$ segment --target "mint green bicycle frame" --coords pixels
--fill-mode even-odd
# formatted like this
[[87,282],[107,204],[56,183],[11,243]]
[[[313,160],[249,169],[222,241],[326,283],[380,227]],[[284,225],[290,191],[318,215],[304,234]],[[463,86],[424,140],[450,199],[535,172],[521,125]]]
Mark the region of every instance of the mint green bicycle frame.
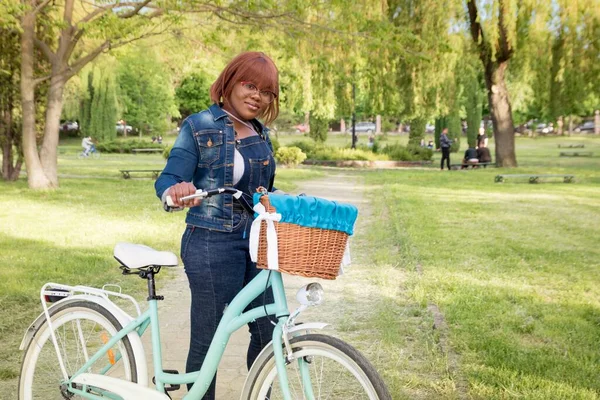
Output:
[[[275,315],[278,321],[273,333],[272,342],[277,370],[281,387],[286,400],[292,400],[289,388],[282,343],[283,327],[287,321],[289,314],[281,273],[277,271],[271,271],[263,270],[239,292],[226,309],[220,321],[200,371],[183,374],[171,374],[163,371],[157,300],[149,300],[149,308],[115,335],[82,366],[66,383],[69,387],[73,378],[85,372],[113,346],[131,332],[136,331],[141,337],[149,325],[151,325],[155,385],[157,390],[164,393],[165,384],[183,384],[194,383],[192,388],[184,398],[186,400],[199,400],[206,393],[215,374],[231,334],[243,326],[256,319],[268,315]],[[263,293],[270,285],[273,289],[274,302],[265,306],[260,306],[244,312],[249,303]],[[70,391],[85,398],[94,399],[102,399],[98,396],[86,392],[86,386],[81,390],[71,388]],[[305,388],[308,398],[313,398],[311,386],[308,384]],[[303,374],[303,382],[309,383],[308,374]],[[302,371],[304,362],[299,359]],[[107,366],[104,373],[111,367]],[[114,399],[121,399],[118,395]],[[111,395],[107,393],[104,398]]]

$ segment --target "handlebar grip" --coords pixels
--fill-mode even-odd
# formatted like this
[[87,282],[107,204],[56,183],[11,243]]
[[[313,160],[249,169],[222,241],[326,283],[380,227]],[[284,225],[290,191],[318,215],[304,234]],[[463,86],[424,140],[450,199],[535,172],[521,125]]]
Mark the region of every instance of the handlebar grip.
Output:
[[[183,200],[193,198],[206,198],[223,193],[232,194],[234,198],[238,199],[242,196],[242,192],[236,189],[232,188],[218,188],[214,189],[207,190],[197,189],[196,193],[191,195],[182,197]],[[164,207],[165,211],[179,211],[183,209],[175,205],[171,196],[167,195],[166,200]]]
[[175,205],[171,197],[172,196],[167,196],[166,199],[166,205],[170,207],[175,207]]

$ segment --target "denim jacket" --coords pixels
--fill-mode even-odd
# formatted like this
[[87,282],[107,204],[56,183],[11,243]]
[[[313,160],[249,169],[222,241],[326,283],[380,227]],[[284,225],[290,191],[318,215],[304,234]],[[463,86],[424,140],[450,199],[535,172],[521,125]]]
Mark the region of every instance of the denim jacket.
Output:
[[[166,166],[155,183],[156,195],[162,199],[163,193],[173,185],[182,182],[192,182],[197,189],[211,189],[221,187],[233,187],[233,174],[235,135],[233,123],[227,114],[218,105],[214,104],[207,110],[191,115],[183,121],[179,134],[170,153]],[[233,227],[233,200],[232,195],[223,194],[204,199],[200,205],[189,209],[186,218],[186,224],[219,231],[231,232]],[[267,143],[272,152],[273,148],[268,134],[268,130],[257,121],[253,120],[254,125],[260,128],[259,133]],[[269,183],[268,191],[274,190],[272,183],[274,176],[267,177]],[[263,168],[262,163],[257,161],[256,168]]]

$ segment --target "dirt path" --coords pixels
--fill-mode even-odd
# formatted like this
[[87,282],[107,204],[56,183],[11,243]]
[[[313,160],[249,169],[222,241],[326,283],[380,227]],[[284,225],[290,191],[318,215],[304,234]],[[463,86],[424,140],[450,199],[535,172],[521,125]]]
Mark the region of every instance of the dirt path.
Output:
[[[165,301],[161,304],[160,315],[164,365],[164,369],[176,369],[181,372],[185,371],[185,363],[189,340],[189,327],[188,312],[190,300],[186,277],[182,268],[178,268],[173,274],[172,280],[164,281],[159,293],[165,296]],[[353,204],[359,208],[359,219],[356,230],[361,229],[371,211],[363,195],[363,187],[359,177],[350,172],[333,170],[320,180],[302,182],[297,192]],[[243,329],[235,333],[230,340],[219,368],[217,384],[217,399],[228,400],[239,398],[246,374],[245,357],[248,341],[248,332]],[[348,280],[341,278],[335,281],[323,281],[326,293],[326,301],[330,308],[340,311],[338,307],[330,307],[342,301],[341,297]],[[317,312],[306,312],[306,319],[317,320],[335,323],[331,318],[340,317],[339,312],[324,312],[320,307]],[[291,299],[298,288],[307,283],[306,279],[290,276],[284,276],[285,284]],[[186,392],[184,388],[172,394],[173,399],[181,399]],[[144,345],[147,349],[151,348],[149,334]],[[360,282],[353,281],[352,285],[360,285]],[[151,354],[148,350],[147,358],[151,360]],[[291,302],[290,307],[296,306]]]

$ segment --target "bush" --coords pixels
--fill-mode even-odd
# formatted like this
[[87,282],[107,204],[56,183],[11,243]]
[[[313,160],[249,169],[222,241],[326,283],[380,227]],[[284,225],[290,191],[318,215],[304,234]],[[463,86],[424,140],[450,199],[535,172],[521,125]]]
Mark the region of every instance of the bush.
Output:
[[273,150],[274,154],[277,154],[278,149],[281,147],[279,141],[274,137],[270,135],[269,137],[271,141],[272,147],[273,145]]
[[113,140],[100,142],[95,146],[100,152],[105,153],[131,153],[131,149],[144,148],[161,148],[165,147],[161,144],[156,143],[152,143],[147,140],[139,139],[133,140]]
[[322,146],[315,149],[315,151],[311,154],[310,158],[316,160],[330,161],[347,160],[356,160],[371,161],[387,159],[386,156],[377,155],[367,149],[357,148],[357,149]]
[[306,154],[308,159],[314,159],[313,155],[317,147],[322,147],[322,145],[319,145],[313,141],[309,141],[302,140],[298,141],[295,141],[290,144],[290,147],[296,147],[300,149]]
[[304,161],[307,157],[305,153],[303,153],[301,149],[297,147],[284,147],[279,148],[276,153],[276,157],[278,162],[284,165],[289,166],[296,166]]
[[410,145],[406,147],[398,144],[393,145],[389,145],[383,148],[382,152],[388,155],[390,159],[398,161],[428,161],[432,159],[433,155],[433,149],[424,148],[419,146]]

